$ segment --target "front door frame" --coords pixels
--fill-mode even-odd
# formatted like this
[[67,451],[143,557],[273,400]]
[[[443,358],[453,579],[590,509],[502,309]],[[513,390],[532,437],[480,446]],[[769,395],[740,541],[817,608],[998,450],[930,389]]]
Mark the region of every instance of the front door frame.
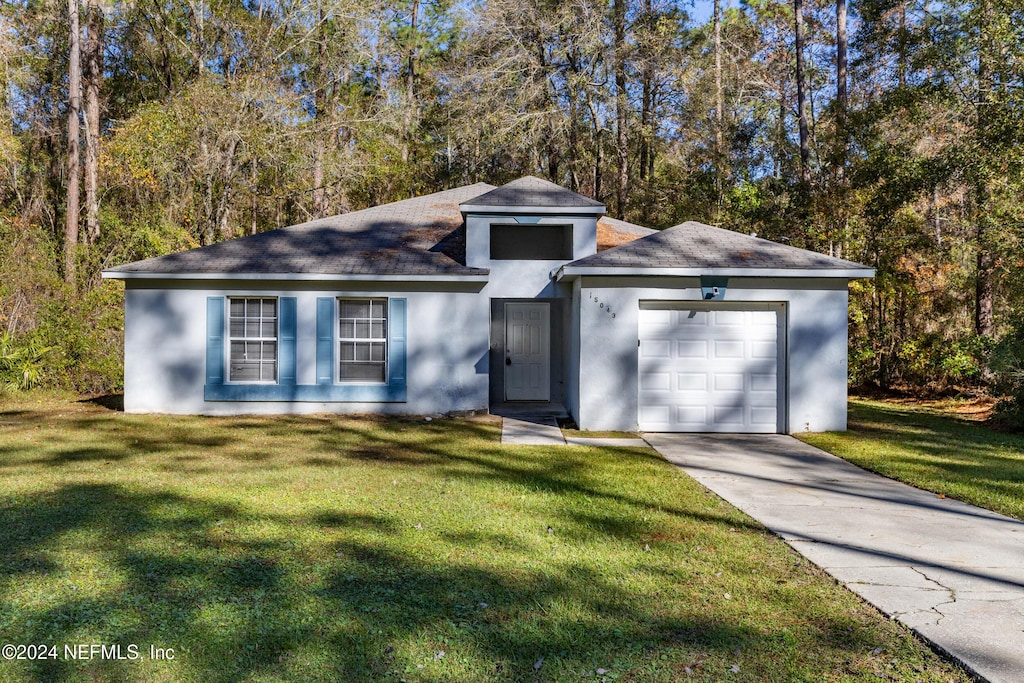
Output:
[[[502,358],[505,365],[503,394],[505,401],[525,401],[548,402],[551,398],[551,307],[548,301],[505,301],[504,306],[505,330],[505,340]],[[517,320],[512,313],[517,309],[531,315],[531,310],[538,315],[531,318],[537,325],[526,323],[525,334],[517,339],[515,327]],[[517,385],[515,379],[526,380]],[[520,341],[518,350],[515,344]]]

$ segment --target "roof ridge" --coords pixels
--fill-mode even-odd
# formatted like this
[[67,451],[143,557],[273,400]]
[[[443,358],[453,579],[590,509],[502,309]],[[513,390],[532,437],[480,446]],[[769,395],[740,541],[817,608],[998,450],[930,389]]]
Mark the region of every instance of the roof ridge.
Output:
[[494,189],[462,202],[459,207],[487,206],[515,208],[572,209],[588,209],[588,213],[599,208],[603,211],[605,207],[603,203],[557,184],[549,180],[533,175],[526,175]]

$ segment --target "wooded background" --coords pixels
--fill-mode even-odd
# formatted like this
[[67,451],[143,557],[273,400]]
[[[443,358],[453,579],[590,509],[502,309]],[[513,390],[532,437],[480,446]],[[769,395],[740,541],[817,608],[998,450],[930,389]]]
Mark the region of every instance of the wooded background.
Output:
[[5,0],[0,8],[0,376],[9,386],[56,385],[87,392],[115,391],[121,383],[122,289],[98,278],[105,267],[477,181],[497,184],[534,173],[606,203],[611,215],[656,228],[697,220],[871,265],[878,276],[852,284],[850,373],[853,384],[930,390],[987,388],[1012,393],[1023,385],[1024,206],[1024,8],[1019,0],[808,0],[680,3],[663,0],[65,0]]

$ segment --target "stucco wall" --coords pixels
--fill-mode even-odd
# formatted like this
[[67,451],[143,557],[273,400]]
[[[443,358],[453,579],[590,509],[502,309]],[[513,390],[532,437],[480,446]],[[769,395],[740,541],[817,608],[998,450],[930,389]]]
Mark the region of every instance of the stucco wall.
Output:
[[[783,366],[787,376],[786,417],[783,432],[846,430],[848,285],[844,279],[774,279],[730,278],[724,301],[785,302],[788,313]],[[633,430],[637,429],[638,387],[638,316],[641,301],[701,301],[700,284],[698,278],[607,278],[581,277],[578,300],[573,304],[579,306],[579,406],[574,414],[582,430]]]
[[[192,414],[264,414],[330,412],[346,413],[373,412],[417,414],[486,409],[488,405],[488,306],[477,285],[431,285],[433,292],[416,285],[389,285],[388,289],[371,288],[365,283],[323,283],[269,284],[233,289],[229,283],[188,284],[150,282],[144,288],[128,283],[125,307],[125,409],[129,412],[154,412]],[[399,403],[212,402],[204,400],[206,332],[206,300],[208,296],[294,296],[297,300],[297,384],[316,384],[316,298],[327,296],[395,296],[407,299],[407,402]]]
[[[576,216],[572,215],[541,215],[531,212],[530,207],[522,207],[519,212],[504,214],[479,214],[471,213],[466,215],[466,265],[483,268],[493,268],[503,261],[492,261],[490,257],[490,231],[492,225],[512,224],[519,223],[527,225],[572,225],[572,259],[550,262],[556,268],[563,263],[596,253],[597,249],[596,232],[597,215]],[[510,262],[503,263],[530,263],[525,261]]]

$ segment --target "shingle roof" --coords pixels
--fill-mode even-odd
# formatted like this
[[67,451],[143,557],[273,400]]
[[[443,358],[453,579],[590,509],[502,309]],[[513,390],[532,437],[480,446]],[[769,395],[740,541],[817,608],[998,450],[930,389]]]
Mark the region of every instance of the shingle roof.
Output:
[[712,269],[725,268],[827,270],[864,270],[863,265],[696,222],[687,222],[679,225],[572,262],[566,267],[637,268],[681,268]]
[[599,219],[597,223],[597,250],[600,252],[658,232],[659,231],[605,216]]
[[223,242],[205,247],[144,260],[109,269],[113,273],[186,274],[243,274],[450,275],[485,275],[487,270],[465,266],[465,232],[459,204],[494,187],[483,182],[467,186]]
[[523,207],[573,208],[603,209],[604,205],[600,202],[571,191],[551,182],[532,176],[526,176],[463,202],[467,206]]

